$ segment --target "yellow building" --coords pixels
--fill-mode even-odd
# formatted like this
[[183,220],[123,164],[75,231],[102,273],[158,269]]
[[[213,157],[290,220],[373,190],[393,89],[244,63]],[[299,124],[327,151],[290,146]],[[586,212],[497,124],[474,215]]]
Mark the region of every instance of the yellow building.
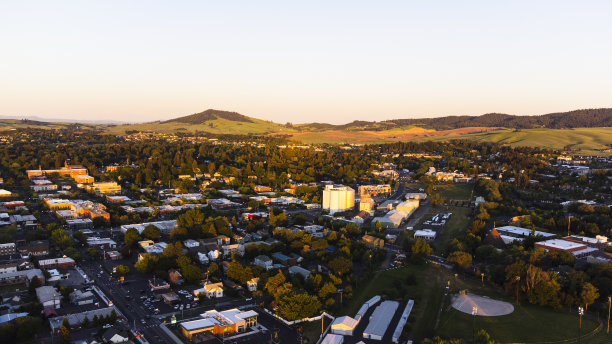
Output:
[[118,194],[121,193],[121,186],[119,185],[115,182],[96,182],[86,188],[88,191],[93,192],[97,194],[110,195]]
[[365,185],[359,186],[358,191],[359,195],[368,195],[375,196],[383,194],[390,194],[392,190],[391,191],[391,187],[388,183],[383,185]]
[[362,195],[360,198],[359,210],[361,211],[365,211],[369,213],[372,213],[374,209],[375,205],[375,203],[372,199],[370,195]]
[[73,177],[77,175],[88,175],[88,170],[84,167],[80,165],[69,165],[65,161],[65,165],[59,169],[54,169],[44,170],[40,169],[34,170],[26,170],[26,173],[29,179],[32,179],[34,177],[47,175],[55,173],[59,174],[61,176],[66,176]]
[[83,184],[89,184],[94,183],[94,179],[92,176],[86,175],[75,175],[71,177],[78,183]]

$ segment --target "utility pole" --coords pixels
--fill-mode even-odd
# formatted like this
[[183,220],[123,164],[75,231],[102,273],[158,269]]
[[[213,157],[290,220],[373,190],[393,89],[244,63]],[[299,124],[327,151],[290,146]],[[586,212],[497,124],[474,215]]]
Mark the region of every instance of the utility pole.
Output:
[[608,331],[605,333],[610,333],[610,310],[612,307],[612,296],[608,296]]
[[477,313],[477,307],[474,306],[472,310],[473,320],[473,339],[472,343],[475,343],[475,317]]
[[324,317],[322,312],[321,317],[321,334],[323,334],[324,330]]
[[581,307],[579,307],[579,330],[578,343],[580,344],[581,342],[581,320],[584,313],[584,309]]
[[570,235],[571,219],[571,215],[568,214],[568,238]]
[[517,281],[516,286],[516,303],[518,306],[518,296],[520,280],[520,276],[516,276],[515,280]]
[[482,285],[484,288],[484,275],[486,274],[482,273],[481,274],[481,279]]

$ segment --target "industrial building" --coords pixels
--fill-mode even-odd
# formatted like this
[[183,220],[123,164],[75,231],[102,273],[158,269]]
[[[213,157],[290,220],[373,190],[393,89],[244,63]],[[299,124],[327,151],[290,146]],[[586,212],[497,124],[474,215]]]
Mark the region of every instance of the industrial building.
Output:
[[398,301],[384,301],[376,308],[370,317],[369,322],[366,328],[363,333],[363,337],[367,339],[382,340],[383,337],[399,305]]
[[331,215],[336,212],[340,212],[352,209],[355,203],[355,191],[351,187],[339,185],[326,185],[323,191],[323,197],[322,208],[329,211]]

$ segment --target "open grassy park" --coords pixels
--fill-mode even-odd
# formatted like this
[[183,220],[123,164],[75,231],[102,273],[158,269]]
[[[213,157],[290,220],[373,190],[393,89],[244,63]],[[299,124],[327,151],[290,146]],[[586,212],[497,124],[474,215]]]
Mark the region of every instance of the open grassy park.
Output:
[[[533,343],[554,342],[578,337],[578,326],[579,320],[576,312],[569,313],[567,309],[556,311],[546,308],[524,304],[515,308],[513,313],[505,316],[489,317],[473,316],[448,307],[443,310],[439,325],[436,332],[440,337],[471,339],[473,323],[476,330],[484,329],[497,341],[504,343],[512,343],[516,342]],[[582,326],[582,334],[590,333],[597,328],[598,322],[583,317]]]
[[[450,306],[450,295],[444,295],[444,288],[450,282],[452,294],[467,288],[472,293],[510,302],[514,302],[511,296],[503,294],[503,290],[482,282],[479,278],[462,275],[455,276],[454,271],[430,263],[419,265],[410,265],[405,267],[377,272],[368,282],[358,288],[352,299],[345,303],[335,316],[346,315],[354,316],[359,307],[372,296],[379,295],[394,299],[402,298],[392,290],[397,289],[397,283],[401,281],[400,293],[407,299],[415,299],[415,306],[404,331],[404,337],[420,344],[424,339],[439,336],[446,338],[461,338],[471,342],[473,316],[458,311]],[[486,329],[496,341],[503,343],[559,343],[564,340],[578,338],[578,319],[575,308],[571,312],[566,308],[559,310],[531,305],[524,302],[511,314],[497,317],[476,317],[475,321],[476,329]],[[612,339],[606,335],[605,328],[595,336],[583,339],[581,343],[590,344],[612,343]],[[583,335],[591,332],[597,328],[599,323],[589,317],[583,317]],[[316,327],[316,329],[308,332],[320,332],[320,321],[304,327]],[[417,283],[412,285],[407,284],[408,276],[415,276]]]

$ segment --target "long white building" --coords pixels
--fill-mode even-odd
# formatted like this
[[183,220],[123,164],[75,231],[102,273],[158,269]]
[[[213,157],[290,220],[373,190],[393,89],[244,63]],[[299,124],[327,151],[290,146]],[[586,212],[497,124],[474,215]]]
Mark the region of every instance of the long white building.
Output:
[[336,212],[346,211],[354,207],[355,201],[355,190],[350,187],[341,185],[326,185],[323,191],[323,199],[322,208],[329,211],[331,215]]

